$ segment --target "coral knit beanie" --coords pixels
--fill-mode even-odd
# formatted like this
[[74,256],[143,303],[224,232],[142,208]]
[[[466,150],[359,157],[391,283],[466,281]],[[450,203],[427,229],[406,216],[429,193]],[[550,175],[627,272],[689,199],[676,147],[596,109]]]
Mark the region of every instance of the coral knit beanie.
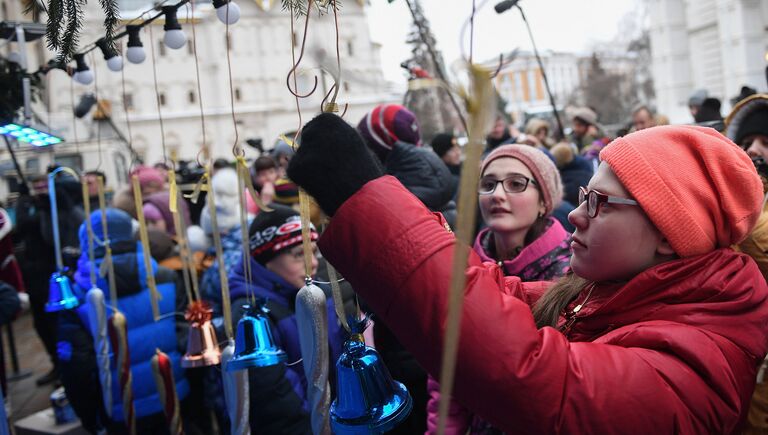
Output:
[[743,240],[751,231],[761,212],[763,196],[762,184],[753,164],[747,154],[727,138],[711,128],[691,126],[661,126],[639,131],[615,140],[601,151],[600,158],[609,164],[622,183],[665,237],[679,256],[686,257],[707,253],[715,249],[728,247]]

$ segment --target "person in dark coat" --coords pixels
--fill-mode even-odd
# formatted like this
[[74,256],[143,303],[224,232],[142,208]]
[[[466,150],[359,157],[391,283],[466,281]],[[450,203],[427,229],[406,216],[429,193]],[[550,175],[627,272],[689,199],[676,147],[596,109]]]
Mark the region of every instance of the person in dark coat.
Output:
[[[190,392],[190,387],[179,361],[185,352],[188,329],[187,322],[173,313],[185,311],[187,302],[183,289],[175,272],[158,266],[152,259],[152,268],[160,297],[159,304],[161,319],[154,322],[150,308],[150,291],[147,285],[141,244],[134,239],[131,218],[126,212],[113,208],[106,208],[108,232],[111,243],[119,310],[126,316],[137,433],[162,433],[166,427],[162,405],[155,385],[150,363],[156,349],[163,350],[171,360],[178,398],[183,402]],[[105,430],[109,433],[121,433],[125,431],[118,377],[114,363],[111,368],[113,388],[111,418],[107,417],[102,398],[96,357],[87,314],[89,305],[83,296],[91,288],[90,270],[100,268],[106,250],[101,245],[95,248],[95,264],[88,259],[87,231],[84,223],[80,229],[81,256],[75,278],[75,290],[82,301],[77,309],[59,312],[58,339],[57,346],[62,382],[72,407],[86,429],[93,433]],[[112,316],[108,282],[99,276],[96,283],[104,292],[108,318]],[[90,215],[91,224],[95,235],[102,233],[101,210]]]
[[[295,308],[296,296],[300,288],[304,286],[305,275],[299,214],[291,208],[271,203],[272,212],[261,211],[254,219],[249,229],[249,247],[251,255],[244,261],[249,261],[250,271],[250,281],[246,277],[244,262],[242,258],[229,274],[230,295],[232,302],[232,317],[235,324],[244,314],[246,305],[251,305],[251,298],[265,299],[273,338],[277,346],[287,353],[288,363],[294,363],[301,359],[301,354]],[[273,366],[249,369],[250,419],[251,430],[255,433],[266,434],[311,434],[307,394],[307,381],[301,364],[277,364]],[[332,380],[335,373],[334,366],[341,353],[343,343],[347,335],[338,322],[332,299],[327,300],[328,323],[329,371]],[[313,226],[310,234],[313,244],[318,236]],[[313,255],[313,277],[317,268],[317,258]],[[335,388],[335,381],[330,381],[331,388]]]
[[555,146],[551,149],[551,154],[560,173],[564,189],[564,199],[571,204],[578,204],[579,192],[579,187],[587,185],[593,174],[592,165],[587,159],[581,156],[577,155],[571,144],[566,143],[562,143]]
[[[56,269],[55,244],[53,236],[52,217],[48,189],[48,176],[42,175],[32,179],[33,193],[23,192],[16,204],[16,233],[14,237],[21,248],[18,255],[25,286],[29,295],[34,327],[51,360],[53,368],[45,375],[37,379],[37,385],[43,385],[56,381],[56,320],[55,313],[45,312],[45,305],[48,301],[49,285],[49,278]],[[65,174],[60,174],[56,180],[56,190],[59,230],[64,265],[73,268],[79,252],[78,228],[84,217],[81,188],[77,181]]]
[[431,210],[443,213],[449,223],[453,225],[456,213],[456,206],[453,200],[454,192],[453,180],[449,170],[436,154],[422,147],[418,123],[414,114],[403,106],[390,104],[377,106],[360,121],[357,128],[369,148],[383,165],[385,173],[396,177],[412,193]]

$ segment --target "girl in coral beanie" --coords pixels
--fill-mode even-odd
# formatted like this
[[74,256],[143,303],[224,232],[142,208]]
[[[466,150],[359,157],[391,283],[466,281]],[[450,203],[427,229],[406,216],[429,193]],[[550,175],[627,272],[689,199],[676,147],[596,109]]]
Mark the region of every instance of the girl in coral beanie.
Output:
[[[741,428],[755,382],[756,370],[768,346],[768,286],[751,258],[729,248],[747,235],[761,211],[762,185],[751,161],[739,147],[712,129],[683,126],[664,126],[643,130],[616,140],[602,150],[599,171],[581,191],[580,205],[568,217],[577,229],[573,235],[572,274],[555,284],[522,282],[519,278],[505,277],[497,264],[483,262],[470,251],[457,360],[454,397],[459,403],[507,433],[735,433]],[[337,268],[428,371],[439,379],[453,256],[457,243],[439,215],[431,214],[394,179],[377,173],[359,138],[347,133],[351,128],[339,118],[324,113],[304,128],[302,143],[288,170],[289,176],[313,195],[333,220],[318,243],[324,256]],[[327,169],[348,167],[351,158],[358,170],[328,176]]]

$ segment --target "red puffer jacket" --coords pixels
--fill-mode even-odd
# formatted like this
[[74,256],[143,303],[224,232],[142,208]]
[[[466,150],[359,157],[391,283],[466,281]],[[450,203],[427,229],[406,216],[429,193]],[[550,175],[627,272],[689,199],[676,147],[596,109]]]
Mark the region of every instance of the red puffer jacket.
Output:
[[[643,272],[624,286],[596,286],[567,336],[548,326],[537,331],[529,305],[542,293],[546,283],[522,283],[516,278],[505,279],[497,266],[482,264],[473,252],[469,256],[455,386],[455,398],[494,425],[510,433],[732,433],[738,430],[754,387],[757,367],[768,346],[768,288],[752,259],[726,248],[699,256],[668,262]],[[319,244],[322,251],[431,374],[439,374],[453,252],[456,244],[440,216],[431,213],[392,177],[383,177],[370,182],[341,206]],[[576,299],[583,303],[586,293]]]

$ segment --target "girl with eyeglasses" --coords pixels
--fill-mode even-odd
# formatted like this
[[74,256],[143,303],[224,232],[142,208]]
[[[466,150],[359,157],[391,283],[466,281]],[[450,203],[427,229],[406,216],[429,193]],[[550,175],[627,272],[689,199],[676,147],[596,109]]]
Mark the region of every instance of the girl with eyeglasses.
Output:
[[[497,263],[505,276],[517,276],[523,281],[546,281],[561,277],[569,270],[570,256],[570,235],[551,214],[561,201],[563,192],[559,171],[546,154],[536,148],[526,145],[502,145],[490,153],[484,160],[481,167],[481,176],[478,186],[479,205],[483,220],[487,227],[478,234],[473,248],[482,261]],[[488,433],[491,429],[489,423],[474,415],[452,399],[447,434]],[[428,381],[429,395],[427,433],[437,433],[439,399],[439,384],[431,376]]]
[[[601,151],[600,168],[585,188],[582,202],[569,216],[575,227],[570,275],[554,284],[522,282],[518,277],[505,277],[501,268],[469,252],[454,384],[455,400],[503,431],[511,433],[736,433],[744,422],[758,367],[768,347],[768,287],[753,259],[730,248],[747,236],[762,210],[762,184],[747,154],[713,129],[690,126],[661,126],[640,131],[615,140]],[[335,115],[322,114],[304,127],[302,143],[288,170],[289,176],[313,195],[333,220],[318,244],[323,253],[433,376],[440,374],[454,250],[464,249],[444,227],[441,217],[430,213],[395,180],[377,173],[361,142],[345,133],[350,127]],[[362,171],[348,172],[344,180],[328,176],[329,169],[346,167],[351,159]]]

